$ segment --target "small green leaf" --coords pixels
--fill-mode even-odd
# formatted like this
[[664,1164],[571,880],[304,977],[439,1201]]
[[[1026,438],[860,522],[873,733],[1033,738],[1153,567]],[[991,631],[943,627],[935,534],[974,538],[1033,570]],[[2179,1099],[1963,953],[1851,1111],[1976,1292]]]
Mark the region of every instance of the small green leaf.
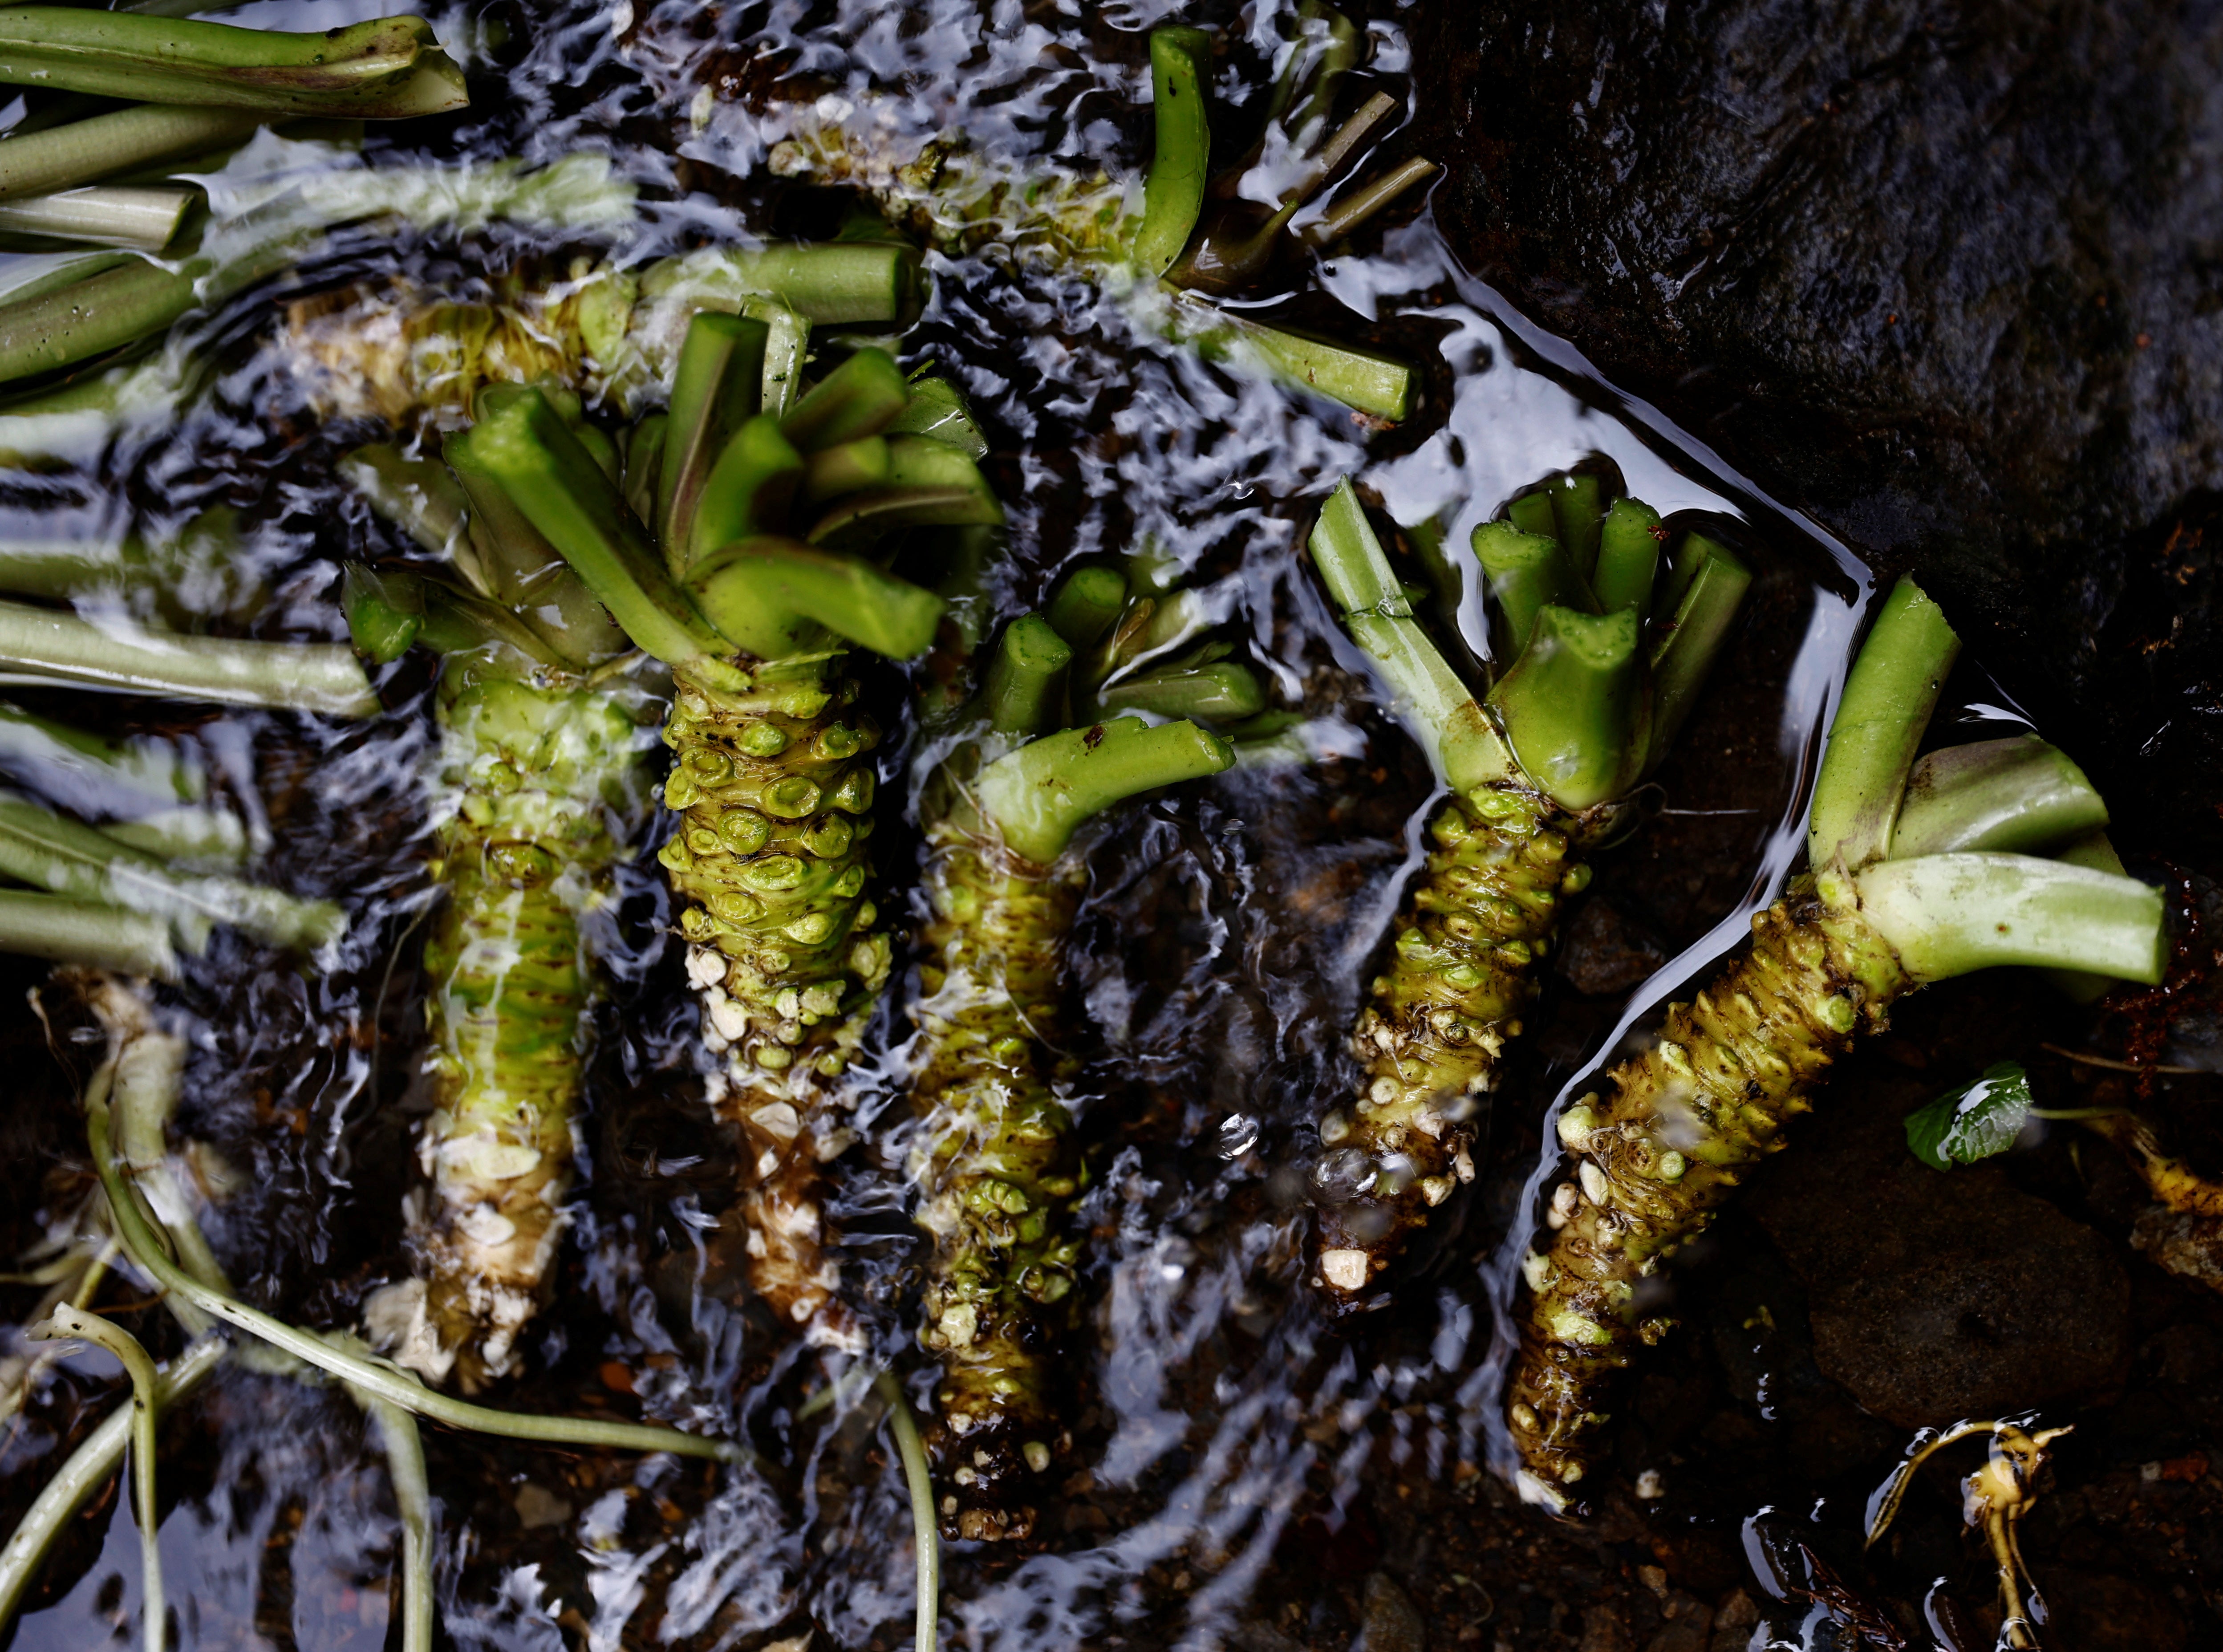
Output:
[[2019,1134],[2031,1110],[2032,1100],[2026,1072],[2019,1064],[2010,1062],[1994,1064],[1971,1083],[1949,1092],[1905,1117],[1905,1129],[1910,1150],[1924,1163],[1940,1171],[2006,1152]]

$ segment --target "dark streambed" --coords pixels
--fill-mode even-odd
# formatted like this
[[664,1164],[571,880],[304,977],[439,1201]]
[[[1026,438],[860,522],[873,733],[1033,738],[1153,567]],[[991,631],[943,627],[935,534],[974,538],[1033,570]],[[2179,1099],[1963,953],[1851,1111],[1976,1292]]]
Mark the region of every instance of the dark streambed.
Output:
[[[1796,846],[1783,832],[1856,618],[1857,569],[1458,272],[1431,217],[1405,215],[1285,307],[1426,365],[1429,394],[1407,426],[1373,435],[1339,411],[1172,356],[1082,281],[948,260],[906,351],[949,365],[973,394],[1014,518],[1015,603],[1069,558],[1154,538],[1225,594],[1284,702],[1345,720],[1340,756],[1309,771],[1244,772],[1122,819],[1095,847],[1072,986],[1087,1033],[1080,1097],[1096,1163],[1088,1328],[1075,1355],[1082,1459],[1035,1553],[953,1553],[944,1620],[948,1643],[1003,1649],[1120,1646],[1395,1647],[1740,1649],[1763,1626],[1791,1645],[1853,1644],[1786,1586],[1815,1584],[1802,1543],[1919,1643],[1933,1586],[1981,1646],[1991,1581],[1941,1472],[1911,1502],[1891,1547],[1863,1560],[1859,1510],[1915,1426],[1997,1406],[2080,1422],[2025,1540],[2069,1649],[2213,1645],[2221,1494],[2206,1464],[2223,1382],[2219,1299],[2151,1268],[2124,1240],[2141,1197],[2105,1149],[2061,1130],[1997,1164],[1936,1179],[1897,1144],[1899,1114],[2002,1054],[2030,1059],[2050,1096],[2072,1103],[2091,1078],[2041,1052],[2088,1030],[2031,982],[1985,980],[1929,993],[1832,1088],[1830,1107],[1682,1275],[1683,1321],[1631,1397],[1603,1515],[1582,1528],[1547,1525],[1489,1472],[1493,1288],[1522,1235],[1545,1107],[1734,936]],[[1654,506],[1739,516],[1763,574],[1732,662],[1662,774],[1657,817],[1603,865],[1493,1115],[1484,1171],[1389,1313],[1331,1332],[1300,1287],[1312,1119],[1346,1081],[1340,1034],[1408,864],[1426,766],[1376,710],[1298,559],[1309,509],[1351,468],[1401,513],[1463,503],[1452,538],[1532,477],[1597,451]],[[430,1431],[445,1631],[457,1646],[759,1646],[816,1629],[823,1646],[906,1644],[911,1573],[901,1485],[872,1413],[799,1415],[830,1367],[778,1334],[741,1290],[730,1147],[703,1114],[661,883],[645,861],[607,922],[612,985],[589,1099],[587,1170],[557,1298],[506,1405],[685,1418],[746,1434],[766,1466],[740,1475],[517,1447]],[[339,1325],[394,1274],[419,1022],[412,921],[421,901],[423,681],[404,668],[384,688],[394,715],[364,730],[108,701],[106,720],[187,729],[271,826],[269,876],[347,900],[358,922],[342,968],[322,980],[225,942],[170,999],[195,1018],[186,1124],[247,1174],[211,1229],[243,1290],[299,1320]],[[763,98],[881,89],[898,132],[955,125],[1019,158],[1138,144],[1142,8],[976,15],[973,5],[709,12],[680,5],[520,13],[453,131],[381,136],[375,161],[607,149],[654,198],[635,244],[651,253],[700,235],[812,230],[834,204],[762,181]],[[341,1397],[235,1373],[168,1430],[164,1543],[186,1645],[385,1645],[394,1512],[362,1420]],[[8,483],[19,512],[119,492],[156,518],[221,498],[247,513],[287,600],[264,633],[331,638],[337,562],[385,543],[331,475],[343,433],[313,432],[266,351],[268,292],[232,305],[211,329],[232,370],[179,429],[127,439],[79,475]],[[840,1168],[846,1268],[881,1356],[911,1368],[897,1022],[864,1076],[876,1126]],[[85,1182],[72,1083],[35,1020],[9,1013],[16,1101],[5,1115],[6,1241],[21,1250]],[[79,1523],[16,1646],[104,1646],[132,1621],[135,1540],[112,1496]],[[0,1460],[2,1517],[116,1391],[103,1359],[85,1355],[55,1378]],[[348,236],[312,274],[331,285],[402,262],[446,284],[557,237],[498,228],[472,238]],[[1237,17],[1222,88],[1258,85],[1278,11]],[[2023,661],[1994,646],[1955,680],[1955,704],[1997,707]],[[1407,14],[1386,10],[1372,34],[1382,83],[1407,89]],[[2196,1131],[2214,1080],[2191,1079],[2160,1103]],[[891,837],[880,866],[901,886],[912,851]]]

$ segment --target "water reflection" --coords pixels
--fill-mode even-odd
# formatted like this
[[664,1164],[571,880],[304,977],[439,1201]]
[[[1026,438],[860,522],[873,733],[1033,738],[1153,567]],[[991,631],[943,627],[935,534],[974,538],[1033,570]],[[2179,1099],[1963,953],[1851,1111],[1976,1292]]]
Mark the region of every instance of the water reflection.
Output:
[[[1740,935],[1796,854],[1798,812],[1857,618],[1856,564],[1784,518],[1649,409],[1629,406],[1459,269],[1424,211],[1361,255],[1321,262],[1306,318],[1425,362],[1431,391],[1410,426],[1379,435],[1333,404],[1208,366],[1139,326],[1122,297],[1074,273],[983,257],[935,257],[934,296],[901,348],[954,374],[987,426],[1012,528],[1000,602],[1032,603],[1073,559],[1152,544],[1192,577],[1288,703],[1342,731],[1317,766],[1244,769],[1099,831],[1072,965],[1086,1048],[1074,1099],[1098,1171],[1087,1201],[1089,1318],[1074,1351],[1083,1460],[1040,1554],[953,1554],[943,1628],[951,1645],[1017,1650],[1104,1642],[1211,1648],[1253,1614],[1276,1557],[1354,1551],[1370,1473],[1448,1479],[1505,1456],[1496,1419],[1514,1271],[1549,1163],[1502,1200],[1480,1189],[1397,1312],[1345,1333],[1321,1324],[1302,1282],[1315,1116],[1350,1081],[1343,1031],[1411,872],[1433,779],[1371,694],[1302,560],[1302,528],[1335,479],[1354,470],[1399,522],[1442,521],[1456,546],[1518,486],[1597,454],[1660,511],[1712,511],[1747,523],[1775,600],[1730,665],[1773,722],[1731,782],[1678,760],[1663,783],[1721,817],[1730,867],[1689,918],[1690,943],[1604,1025],[1537,1039],[1498,1107],[1529,1131],[1546,1095],[1568,1096]],[[444,1622],[459,1647],[752,1646],[813,1626],[836,1647],[891,1646],[907,1632],[911,1581],[907,1502],[874,1406],[862,1397],[803,1416],[806,1397],[879,1360],[913,1371],[898,1016],[886,1014],[858,1075],[868,1141],[837,1166],[845,1268],[871,1347],[857,1359],[797,1346],[740,1297],[721,1219],[732,1200],[731,1153],[700,1109],[691,1017],[659,879],[641,869],[603,920],[610,977],[564,1281],[512,1403],[576,1411],[628,1392],[655,1416],[745,1432],[765,1462],[721,1478],[662,1460],[580,1460],[446,1437],[433,1442]],[[1173,6],[759,4],[727,10],[620,3],[545,7],[520,41],[472,28],[478,103],[446,136],[381,133],[331,167],[601,153],[649,194],[613,248],[626,261],[784,229],[757,173],[800,117],[865,120],[891,146],[961,129],[984,160],[1086,172],[1140,138],[1144,30]],[[423,686],[399,668],[386,686],[391,716],[360,730],[256,714],[195,722],[186,735],[272,846],[268,868],[287,886],[343,899],[357,920],[337,968],[311,977],[242,949],[213,954],[180,994],[198,1020],[188,1123],[249,1170],[252,1189],[210,1224],[242,1289],[318,1323],[347,1323],[366,1289],[393,1274],[419,1030],[412,931],[426,900],[417,774],[431,737]],[[393,1509],[359,1420],[331,1397],[235,1372],[178,1424],[205,1462],[164,1529],[186,1646],[382,1642]],[[226,499],[260,524],[258,571],[284,598],[257,623],[263,634],[335,638],[333,570],[376,541],[269,351],[270,303],[251,294],[194,331],[226,364],[186,417],[115,443],[64,490],[80,513],[128,497],[143,524]],[[20,1647],[91,1648],[129,1618],[129,1515],[111,1510],[99,1554],[17,1634]],[[342,239],[318,269],[332,284],[405,261],[435,282],[582,231],[507,227],[459,244],[453,230]],[[1266,83],[1290,5],[1250,8],[1217,87],[1233,104]],[[268,0],[242,21],[326,24],[385,9]],[[1407,60],[1395,22],[1374,21],[1372,74],[1396,85]],[[1478,581],[1464,581],[1458,614],[1470,647],[1488,658]],[[881,872],[904,883],[910,853],[891,832]],[[907,753],[892,742],[882,779],[900,786]]]

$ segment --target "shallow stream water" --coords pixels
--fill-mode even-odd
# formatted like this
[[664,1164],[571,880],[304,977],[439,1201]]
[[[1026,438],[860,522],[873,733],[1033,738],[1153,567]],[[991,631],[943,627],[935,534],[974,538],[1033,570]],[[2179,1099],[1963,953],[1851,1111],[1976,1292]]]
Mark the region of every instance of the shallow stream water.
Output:
[[[1463,272],[1420,204],[1289,278],[1261,309],[1416,363],[1426,389],[1410,421],[1381,431],[1327,401],[1207,365],[1157,339],[1085,270],[935,255],[931,300],[898,347],[958,378],[993,444],[987,468],[1011,515],[1006,611],[1036,601],[1069,561],[1155,543],[1211,600],[1282,704],[1313,717],[1314,764],[1244,768],[1116,817],[1095,834],[1070,980],[1085,1063],[1074,1095],[1093,1160],[1086,1316],[1072,1356],[1082,1462],[1027,1553],[956,1545],[948,1554],[942,1643],[999,1652],[1085,1646],[1279,1648],[1348,1635],[1344,1603],[1395,1542],[1385,1504],[1478,1495],[1515,1534],[1496,1417],[1511,1275],[1546,1177],[1545,1115],[1737,936],[1798,854],[1797,818],[1868,588],[1855,558],[1787,516]],[[528,1373],[491,1397],[513,1408],[653,1416],[745,1438],[762,1456],[746,1471],[532,1448],[429,1429],[444,1629],[457,1647],[490,1648],[907,1644],[913,1575],[908,1506],[879,1410],[866,1399],[805,1408],[841,1378],[890,1363],[926,1392],[907,1321],[919,1251],[905,1211],[903,1018],[891,1006],[857,1071],[863,1141],[835,1166],[843,1274],[872,1346],[854,1358],[800,1346],[749,1303],[740,1281],[733,1149],[703,1109],[689,993],[661,879],[645,848],[597,924],[607,973],[577,1194],[554,1302],[528,1336]],[[1452,546],[1528,482],[1600,455],[1660,512],[1707,513],[1760,571],[1741,631],[1648,799],[1645,831],[1603,861],[1596,899],[1641,938],[1571,945],[1495,1103],[1483,1176],[1452,1205],[1394,1310],[1331,1328],[1303,1284],[1316,1115],[1351,1081],[1343,1033],[1417,857],[1433,781],[1333,623],[1302,554],[1310,515],[1350,473],[1400,522],[1440,516]],[[1132,169],[1147,144],[1147,28],[1174,13],[1164,5],[572,3],[438,16],[474,73],[467,117],[242,155],[213,192],[276,165],[356,186],[363,173],[601,154],[639,201],[614,214],[589,191],[564,225],[377,224],[339,230],[302,266],[188,326],[208,373],[179,415],[137,425],[74,464],[0,477],[0,506],[60,533],[156,531],[219,501],[242,512],[270,601],[244,622],[253,635],[339,640],[338,564],[404,548],[337,480],[332,462],[362,428],[318,428],[271,343],[286,299],[393,269],[470,297],[490,268],[557,247],[647,260],[686,245],[824,230],[837,204],[767,178],[766,156],[802,108],[901,144],[954,129],[1001,167]],[[381,680],[388,715],[362,725],[47,692],[25,702],[112,727],[163,729],[198,754],[261,840],[261,876],[343,902],[354,921],[336,966],[319,974],[227,936],[162,999],[193,1041],[183,1125],[242,1173],[206,1225],[242,1292],[302,1323],[350,1324],[368,1291],[407,1271],[399,1245],[409,1125],[419,1113],[428,683],[407,660]],[[162,1545],[185,1647],[386,1646],[396,1516],[374,1438],[339,1394],[228,1371],[166,1428]],[[5,1236],[22,1248],[83,1193],[74,1086],[97,1057],[11,1009],[8,1044],[24,1078],[4,1129]],[[13,1644],[58,1652],[113,1644],[135,1621],[136,1535],[111,1492],[72,1531]],[[88,1352],[57,1369],[0,1456],[9,1516],[117,1389],[111,1361]],[[1487,1575],[1443,1563],[1437,1643],[1554,1644]],[[1230,37],[1215,86],[1232,129],[1264,85],[1294,7],[1203,8]],[[1408,60],[1396,9],[1376,9],[1363,77],[1403,98]],[[271,0],[231,15],[262,26],[327,27],[378,8]],[[916,844],[888,832],[878,859],[895,911],[914,880]],[[906,684],[891,669],[872,684],[891,728],[908,730]],[[1488,656],[1478,590],[1454,594],[1466,643]],[[901,738],[881,765],[891,795],[910,772]],[[1779,1627],[1823,1645],[1803,1603]]]

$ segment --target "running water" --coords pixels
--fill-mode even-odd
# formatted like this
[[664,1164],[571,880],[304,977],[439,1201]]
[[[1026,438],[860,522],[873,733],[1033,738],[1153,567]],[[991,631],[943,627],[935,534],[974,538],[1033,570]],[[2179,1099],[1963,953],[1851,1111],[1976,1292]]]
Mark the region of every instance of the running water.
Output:
[[[1547,1116],[1739,936],[1797,854],[1803,797],[1858,621],[1863,570],[1463,273],[1424,207],[1404,210],[1258,310],[1415,363],[1426,388],[1411,421],[1382,432],[1333,404],[1207,366],[1138,325],[1124,295],[1042,260],[934,256],[932,300],[897,348],[955,376],[992,441],[987,470],[1011,518],[1002,611],[1037,602],[1072,560],[1149,545],[1183,571],[1286,706],[1306,712],[1314,764],[1242,768],[1099,830],[1072,959],[1084,1065],[1074,1100],[1093,1158],[1085,1325],[1074,1347],[1080,1460],[1038,1553],[952,1552],[945,1577],[944,1643],[998,1652],[1093,1644],[1212,1648],[1370,1567],[1381,1476],[1467,1487],[1506,1454],[1496,1413],[1513,1282],[1551,1166]],[[1647,833],[1603,861],[1595,899],[1644,912],[1666,961],[1639,985],[1550,992],[1498,1094],[1485,1166],[1392,1312],[1331,1331],[1303,1288],[1314,1119],[1350,1083],[1345,1030],[1420,850],[1432,781],[1331,617],[1302,554],[1310,514],[1347,472],[1404,525],[1436,518],[1453,546],[1529,481],[1602,457],[1661,513],[1704,513],[1757,566],[1746,633],[1662,772]],[[170,350],[192,399],[60,470],[0,476],[0,504],[74,533],[91,520],[165,531],[215,503],[240,511],[267,603],[254,634],[337,640],[339,563],[401,548],[335,477],[334,461],[364,430],[316,427],[270,338],[288,298],[394,272],[465,299],[522,256],[589,249],[641,262],[690,244],[830,230],[839,204],[771,177],[777,145],[809,123],[852,127],[897,156],[958,131],[981,167],[1131,174],[1148,142],[1146,31],[1170,5],[575,3],[435,18],[472,77],[474,108],[448,131],[375,130],[359,148],[268,136],[211,185],[219,205],[280,168],[302,189],[481,160],[609,164],[538,216],[338,231],[307,264],[191,326]],[[902,1644],[911,1613],[910,1528],[900,1474],[859,1383],[812,1409],[830,1383],[891,1363],[927,1392],[909,1321],[920,1245],[909,1220],[900,1013],[885,1010],[857,1073],[860,1143],[834,1166],[844,1280],[871,1346],[854,1357],[799,1346],[742,1292],[732,1145],[702,1107],[694,1017],[661,878],[644,853],[598,922],[607,975],[575,1207],[554,1304],[526,1334],[526,1376],[493,1398],[514,1409],[646,1414],[747,1439],[762,1460],[747,1471],[545,1451],[428,1429],[445,1632],[463,1648],[760,1645],[814,1630],[834,1648]],[[347,905],[350,938],[321,974],[226,938],[165,999],[194,1043],[183,1123],[237,1173],[207,1226],[242,1292],[304,1323],[351,1325],[368,1291],[407,1270],[399,1247],[410,1123],[420,1113],[428,691],[407,661],[381,684],[389,715],[366,725],[69,696],[71,716],[175,735],[268,846],[261,876]],[[337,1395],[230,1371],[167,1425],[169,1584],[183,1646],[385,1645],[395,1517],[367,1424]],[[135,1551],[129,1510],[106,1503],[56,1556],[16,1646],[90,1649],[134,1621]],[[78,1114],[54,1077],[4,1162],[16,1250],[82,1194]],[[58,1457],[79,1406],[107,1402],[104,1355],[74,1356],[0,1456],[10,1516]],[[1295,7],[1260,3],[1229,22],[1213,91],[1234,123],[1268,85]],[[1407,53],[1392,10],[1368,23],[1363,80],[1403,99]],[[261,26],[323,28],[385,8],[269,0],[227,15]],[[1446,568],[1466,645],[1488,659],[1480,593]],[[915,845],[886,833],[878,865],[892,889],[912,882]],[[906,687],[891,670],[875,684],[884,722],[904,734]],[[891,736],[880,774],[899,788],[910,753]],[[28,1065],[44,1037],[28,1020],[9,1033]]]

